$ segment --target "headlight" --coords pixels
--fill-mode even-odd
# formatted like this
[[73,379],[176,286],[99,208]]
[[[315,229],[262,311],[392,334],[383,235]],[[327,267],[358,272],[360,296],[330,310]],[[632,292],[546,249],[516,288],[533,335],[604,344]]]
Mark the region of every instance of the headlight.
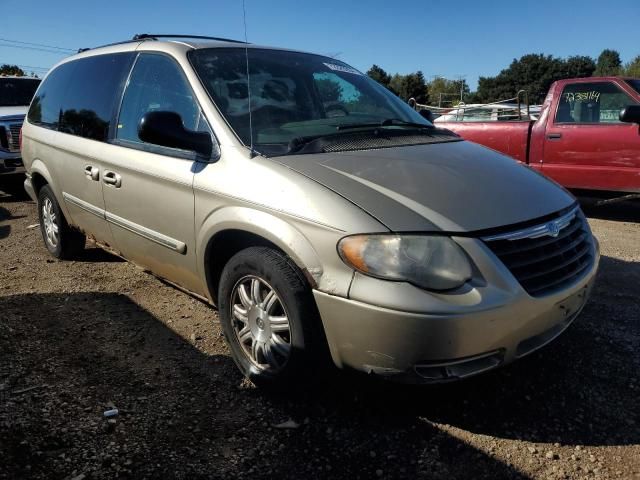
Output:
[[343,238],[338,244],[338,253],[346,264],[365,274],[384,279],[409,282],[419,287],[432,290],[445,290],[459,287],[471,278],[471,265],[462,250],[451,238],[444,236],[378,234],[380,235],[356,235]]

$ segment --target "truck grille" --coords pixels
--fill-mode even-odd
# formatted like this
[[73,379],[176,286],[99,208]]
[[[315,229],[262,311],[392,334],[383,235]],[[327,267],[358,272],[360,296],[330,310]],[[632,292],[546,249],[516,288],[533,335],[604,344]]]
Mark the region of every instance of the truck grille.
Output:
[[577,206],[571,211],[544,223],[519,230],[482,238],[486,244],[505,265],[528,293],[533,296],[541,296],[563,288],[576,280],[594,263],[594,248],[590,230]]
[[10,124],[9,126],[10,136],[8,137],[9,149],[11,151],[20,151],[19,138],[20,131],[22,124],[18,123],[16,124]]

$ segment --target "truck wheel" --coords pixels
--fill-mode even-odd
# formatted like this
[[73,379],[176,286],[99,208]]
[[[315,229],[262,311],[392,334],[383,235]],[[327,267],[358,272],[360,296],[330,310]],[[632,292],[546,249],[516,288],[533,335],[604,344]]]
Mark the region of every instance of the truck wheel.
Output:
[[224,267],[221,277],[218,299],[221,324],[235,362],[243,374],[258,386],[278,389],[292,387],[310,373],[314,357],[312,331],[315,325],[320,325],[317,310],[310,290],[302,274],[292,261],[279,251],[264,247],[250,247],[234,255]]
[[59,259],[70,259],[77,255],[84,247],[86,238],[85,235],[69,226],[49,185],[44,185],[40,191],[38,197],[38,207],[40,227],[45,245],[51,255]]

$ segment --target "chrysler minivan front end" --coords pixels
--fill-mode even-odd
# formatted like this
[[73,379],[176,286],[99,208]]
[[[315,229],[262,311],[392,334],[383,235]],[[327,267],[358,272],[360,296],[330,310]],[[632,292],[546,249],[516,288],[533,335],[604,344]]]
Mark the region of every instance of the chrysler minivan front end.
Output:
[[[539,223],[482,236],[379,235],[347,237],[341,242],[342,256],[356,270],[347,299],[316,292],[315,296],[324,324],[334,361],[338,364],[382,376],[410,382],[439,382],[463,378],[489,370],[522,357],[545,345],[562,333],[578,315],[585,304],[592,286],[598,263],[598,245],[591,235],[586,220],[576,205]],[[433,268],[424,269],[427,254]]]

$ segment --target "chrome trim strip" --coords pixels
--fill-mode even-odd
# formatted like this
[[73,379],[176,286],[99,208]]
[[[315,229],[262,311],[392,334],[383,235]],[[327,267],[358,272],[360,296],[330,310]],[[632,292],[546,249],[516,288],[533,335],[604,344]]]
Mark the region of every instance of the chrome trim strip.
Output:
[[109,212],[105,212],[106,220],[111,223],[143,237],[160,245],[182,254],[186,254],[186,245],[185,243],[167,236],[118,216]]
[[64,200],[98,217],[105,219],[105,210],[99,208],[87,202],[69,194],[63,191],[63,196]]
[[560,217],[551,220],[542,224],[510,232],[483,237],[481,238],[484,241],[508,240],[513,241],[528,238],[533,239],[545,236],[549,236],[556,237],[562,229],[568,226],[578,213],[579,208],[577,205],[569,212]]

